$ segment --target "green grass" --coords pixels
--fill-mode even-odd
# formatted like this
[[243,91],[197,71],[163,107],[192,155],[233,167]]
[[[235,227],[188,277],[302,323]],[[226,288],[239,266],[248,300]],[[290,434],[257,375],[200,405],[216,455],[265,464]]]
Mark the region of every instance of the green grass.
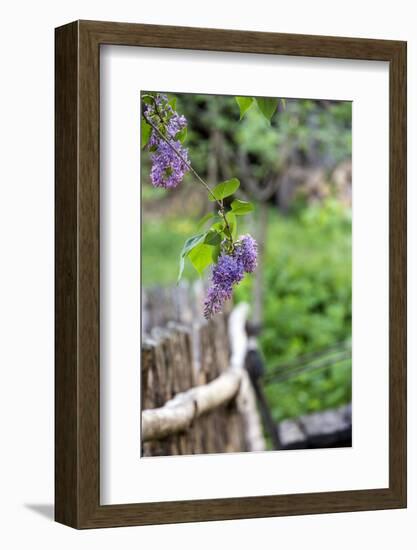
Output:
[[[196,232],[195,222],[189,219],[167,218],[165,219],[153,218],[142,224],[142,286],[149,286],[159,285],[164,286],[175,285],[177,280],[179,265],[179,257],[184,243],[187,238]],[[183,278],[191,280],[197,279],[198,275],[190,264],[186,262]]]

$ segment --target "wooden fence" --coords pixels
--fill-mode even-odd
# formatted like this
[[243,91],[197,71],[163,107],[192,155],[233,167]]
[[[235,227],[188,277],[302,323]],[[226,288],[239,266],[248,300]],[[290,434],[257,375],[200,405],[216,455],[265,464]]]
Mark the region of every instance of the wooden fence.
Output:
[[[246,317],[246,306],[239,306],[230,314],[216,316],[209,322],[204,321],[185,301],[190,294],[183,293],[182,308],[175,309],[176,293],[172,294],[173,299],[155,293],[145,301],[147,310],[146,329],[142,339],[141,393],[142,411],[142,456],[175,455],[261,450],[265,449],[260,418],[257,411],[255,397],[243,365],[246,346],[244,326]],[[160,297],[163,310],[154,311]],[[151,328],[152,322],[164,325]],[[170,317],[178,320],[165,322]],[[199,298],[194,294],[194,302]]]
[[256,339],[246,322],[248,305],[241,304],[208,322],[201,317],[203,286],[162,288],[147,290],[143,295],[142,308],[141,417],[141,438],[142,456],[182,455],[266,450],[261,417],[274,449],[292,449],[343,446],[351,446],[351,410],[350,406],[283,421],[277,425],[274,421],[263,390],[263,384],[285,380],[297,374],[333,364],[337,358],[350,356],[350,347],[345,343],[318,353],[305,355],[286,365],[280,365],[264,378],[259,378],[259,364],[263,361],[258,352]]

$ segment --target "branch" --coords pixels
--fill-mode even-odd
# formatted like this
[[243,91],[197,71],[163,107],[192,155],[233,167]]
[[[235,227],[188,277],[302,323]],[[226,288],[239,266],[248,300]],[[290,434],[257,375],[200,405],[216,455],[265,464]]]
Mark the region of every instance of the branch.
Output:
[[230,368],[217,378],[206,385],[198,386],[177,395],[160,408],[144,410],[142,414],[142,442],[163,438],[188,429],[196,418],[234,399],[239,391],[241,380],[241,372],[235,368]]
[[218,205],[220,209],[219,213],[225,222],[225,226],[229,235],[229,240],[233,249],[234,245],[231,230],[225,213],[223,201],[216,198],[213,192],[209,186],[204,180],[186,160],[170,141],[160,130],[144,112],[141,112],[145,120],[158,134],[168,145],[172,150],[188,168],[198,180],[206,189],[213,198]]

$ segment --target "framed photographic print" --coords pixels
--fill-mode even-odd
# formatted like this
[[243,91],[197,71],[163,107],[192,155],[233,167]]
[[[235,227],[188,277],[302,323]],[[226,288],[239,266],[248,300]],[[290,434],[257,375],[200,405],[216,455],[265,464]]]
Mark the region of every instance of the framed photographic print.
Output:
[[406,507],[406,42],[85,21],[77,21],[56,29],[56,514],[57,521],[76,528],[91,528],[398,508]]

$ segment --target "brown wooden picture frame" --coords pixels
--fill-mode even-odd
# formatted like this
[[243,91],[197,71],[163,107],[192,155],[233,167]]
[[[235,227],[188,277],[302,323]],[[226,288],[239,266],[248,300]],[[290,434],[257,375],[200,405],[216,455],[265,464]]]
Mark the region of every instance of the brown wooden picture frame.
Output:
[[[56,103],[56,259],[55,408],[55,521],[77,528],[90,528],[293,515],[398,508],[406,507],[406,42],[393,41],[193,28],[85,21],[77,21],[56,29]],[[390,97],[389,140],[389,403],[389,487],[377,489],[203,500],[101,505],[99,491],[100,402],[99,309],[99,204],[100,198],[99,171],[99,66],[100,46],[109,44],[150,47],[381,61],[389,62]]]

